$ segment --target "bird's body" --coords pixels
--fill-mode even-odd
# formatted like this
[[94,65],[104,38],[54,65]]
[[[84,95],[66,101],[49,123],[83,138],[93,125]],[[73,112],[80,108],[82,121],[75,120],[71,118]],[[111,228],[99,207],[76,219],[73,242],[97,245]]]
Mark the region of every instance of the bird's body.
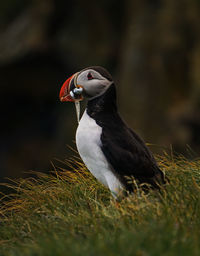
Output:
[[[148,183],[153,188],[159,189],[161,184],[165,183],[163,172],[159,168],[152,154],[143,141],[135,132],[131,130],[121,118],[118,112],[116,101],[116,88],[109,73],[104,69],[100,67],[92,67],[75,74],[73,78],[64,85],[61,91],[61,99],[64,94],[63,90],[75,92],[73,88],[78,87],[83,87],[84,94],[88,99],[87,107],[80,121],[76,134],[76,142],[79,153],[83,161],[92,174],[103,184],[109,188],[115,198],[124,190],[132,192],[133,188],[130,182],[133,177],[140,183]],[[64,101],[72,101],[67,94]],[[75,79],[77,84],[73,84]]]
[[114,174],[111,166],[107,160],[102,150],[102,143],[101,139],[102,131],[102,127],[99,126],[94,119],[89,116],[86,111],[85,111],[79,123],[76,134],[76,143],[78,151],[83,161],[92,174],[104,185],[109,188],[114,196],[118,194],[123,188],[123,186],[119,180]]

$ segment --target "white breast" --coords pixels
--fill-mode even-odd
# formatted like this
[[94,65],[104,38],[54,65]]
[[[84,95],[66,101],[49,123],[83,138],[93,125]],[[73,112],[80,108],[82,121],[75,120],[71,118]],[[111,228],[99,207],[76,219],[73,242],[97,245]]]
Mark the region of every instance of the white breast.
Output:
[[83,161],[89,170],[99,181],[110,189],[112,193],[115,197],[120,191],[123,187],[119,180],[116,177],[111,170],[111,168],[104,155],[100,147],[101,145],[100,137],[102,132],[102,128],[97,125],[96,121],[89,116],[86,111],[85,111],[79,123],[76,134],[76,143],[78,151]]

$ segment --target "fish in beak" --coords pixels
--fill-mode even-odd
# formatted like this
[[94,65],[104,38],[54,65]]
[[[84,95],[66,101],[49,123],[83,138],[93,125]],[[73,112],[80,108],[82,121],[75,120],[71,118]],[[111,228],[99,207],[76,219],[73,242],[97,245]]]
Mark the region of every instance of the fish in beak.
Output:
[[82,95],[83,91],[83,87],[82,86],[77,84],[76,80],[79,73],[76,73],[67,79],[62,86],[60,92],[59,97],[61,102],[74,102],[83,100],[83,96]]

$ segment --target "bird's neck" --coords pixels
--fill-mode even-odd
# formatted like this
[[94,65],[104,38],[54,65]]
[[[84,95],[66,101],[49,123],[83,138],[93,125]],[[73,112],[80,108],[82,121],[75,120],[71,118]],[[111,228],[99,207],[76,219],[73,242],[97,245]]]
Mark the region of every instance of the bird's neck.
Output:
[[91,117],[95,119],[96,119],[103,114],[106,115],[111,115],[117,112],[116,95],[116,89],[114,84],[113,82],[103,95],[100,96],[88,101],[87,106],[87,114]]

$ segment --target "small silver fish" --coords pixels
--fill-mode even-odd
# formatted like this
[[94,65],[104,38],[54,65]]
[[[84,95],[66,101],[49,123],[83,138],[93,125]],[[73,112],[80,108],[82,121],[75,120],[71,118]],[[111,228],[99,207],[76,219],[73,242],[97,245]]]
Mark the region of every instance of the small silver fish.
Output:
[[75,101],[75,105],[77,118],[78,124],[80,120],[80,101]]

